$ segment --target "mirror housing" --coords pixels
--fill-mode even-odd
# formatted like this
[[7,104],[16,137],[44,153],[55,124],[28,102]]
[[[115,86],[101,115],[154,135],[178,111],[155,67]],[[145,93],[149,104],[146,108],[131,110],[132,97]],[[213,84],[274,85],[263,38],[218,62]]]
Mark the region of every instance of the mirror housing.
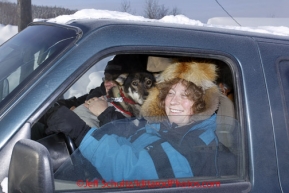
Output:
[[48,151],[44,146],[37,142],[27,139],[22,139],[16,143],[13,149],[11,160],[9,168],[8,179],[8,192],[11,193],[36,192],[49,193],[54,192],[54,185],[53,170],[50,155]]

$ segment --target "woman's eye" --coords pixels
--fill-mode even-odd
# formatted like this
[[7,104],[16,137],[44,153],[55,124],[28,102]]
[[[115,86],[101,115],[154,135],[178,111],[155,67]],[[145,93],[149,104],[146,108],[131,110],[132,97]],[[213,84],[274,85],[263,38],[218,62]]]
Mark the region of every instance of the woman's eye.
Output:
[[173,92],[169,92],[168,95],[173,95],[174,93]]
[[183,98],[187,98],[187,95],[184,94],[180,96]]

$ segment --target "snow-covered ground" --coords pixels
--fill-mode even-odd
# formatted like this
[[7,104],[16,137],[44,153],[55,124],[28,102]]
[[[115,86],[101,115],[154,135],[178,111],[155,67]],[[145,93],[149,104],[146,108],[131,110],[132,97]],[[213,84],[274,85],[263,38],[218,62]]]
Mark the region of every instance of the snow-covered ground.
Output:
[[[252,32],[272,34],[276,35],[289,36],[289,28],[285,26],[256,26],[252,27],[227,25],[218,25],[210,23],[206,25],[198,20],[191,19],[183,15],[179,15],[175,16],[171,15],[170,16],[166,16],[159,20],[148,19],[141,16],[137,16],[122,12],[103,10],[87,9],[83,9],[71,15],[64,15],[48,20],[50,22],[67,23],[75,19],[86,18],[98,18],[96,19],[105,18],[128,20],[140,21],[155,22],[176,23],[181,24],[201,26],[209,27],[226,28],[244,31],[248,31]],[[273,18],[260,18],[256,21],[260,22],[262,20],[264,21]],[[277,19],[275,18],[276,23],[280,24]],[[252,20],[252,18],[248,18],[248,20]],[[285,18],[280,18],[283,20]],[[228,18],[224,18],[224,20],[226,19]],[[262,22],[265,23],[267,22]]]
[[5,26],[0,24],[0,44],[1,44],[7,40],[14,35],[18,33],[18,28],[17,26],[7,25]]

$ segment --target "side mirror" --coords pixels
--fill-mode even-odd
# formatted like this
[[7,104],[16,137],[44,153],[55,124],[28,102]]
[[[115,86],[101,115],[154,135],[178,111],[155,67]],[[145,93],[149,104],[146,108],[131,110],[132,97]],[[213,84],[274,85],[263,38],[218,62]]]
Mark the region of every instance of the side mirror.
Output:
[[11,160],[9,168],[8,181],[8,193],[22,193],[26,192],[29,193],[34,192],[49,193],[54,192],[54,185],[53,170],[50,155],[48,151],[44,146],[37,142],[27,139],[22,139],[16,143],[13,149]]

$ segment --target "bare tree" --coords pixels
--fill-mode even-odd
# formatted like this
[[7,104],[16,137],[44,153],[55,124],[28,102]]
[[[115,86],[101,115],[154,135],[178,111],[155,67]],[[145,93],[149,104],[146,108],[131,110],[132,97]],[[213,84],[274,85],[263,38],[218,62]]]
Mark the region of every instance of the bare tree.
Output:
[[150,19],[158,19],[157,16],[158,12],[158,8],[159,6],[157,1],[155,0],[146,0],[146,4],[145,11],[144,9],[145,14],[144,16]]
[[136,12],[135,10],[132,10],[131,6],[130,1],[126,0],[122,0],[121,5],[120,11],[129,13],[134,15]]
[[146,2],[144,13],[144,17],[151,19],[160,19],[167,15],[171,14],[175,15],[180,13],[179,12],[178,8],[174,7],[172,11],[169,11],[169,8],[162,4],[160,5],[158,1],[156,0],[146,0],[145,4]]
[[121,5],[120,11],[124,12],[128,12],[128,14],[131,10],[131,8],[130,1],[126,0],[122,0]]
[[175,7],[171,10],[170,14],[175,16],[176,15],[180,14],[180,12],[178,8],[176,7]]
[[158,19],[162,18],[167,15],[168,15],[169,11],[168,7],[167,9],[163,4],[161,5],[159,5],[158,10],[158,14],[157,15]]

